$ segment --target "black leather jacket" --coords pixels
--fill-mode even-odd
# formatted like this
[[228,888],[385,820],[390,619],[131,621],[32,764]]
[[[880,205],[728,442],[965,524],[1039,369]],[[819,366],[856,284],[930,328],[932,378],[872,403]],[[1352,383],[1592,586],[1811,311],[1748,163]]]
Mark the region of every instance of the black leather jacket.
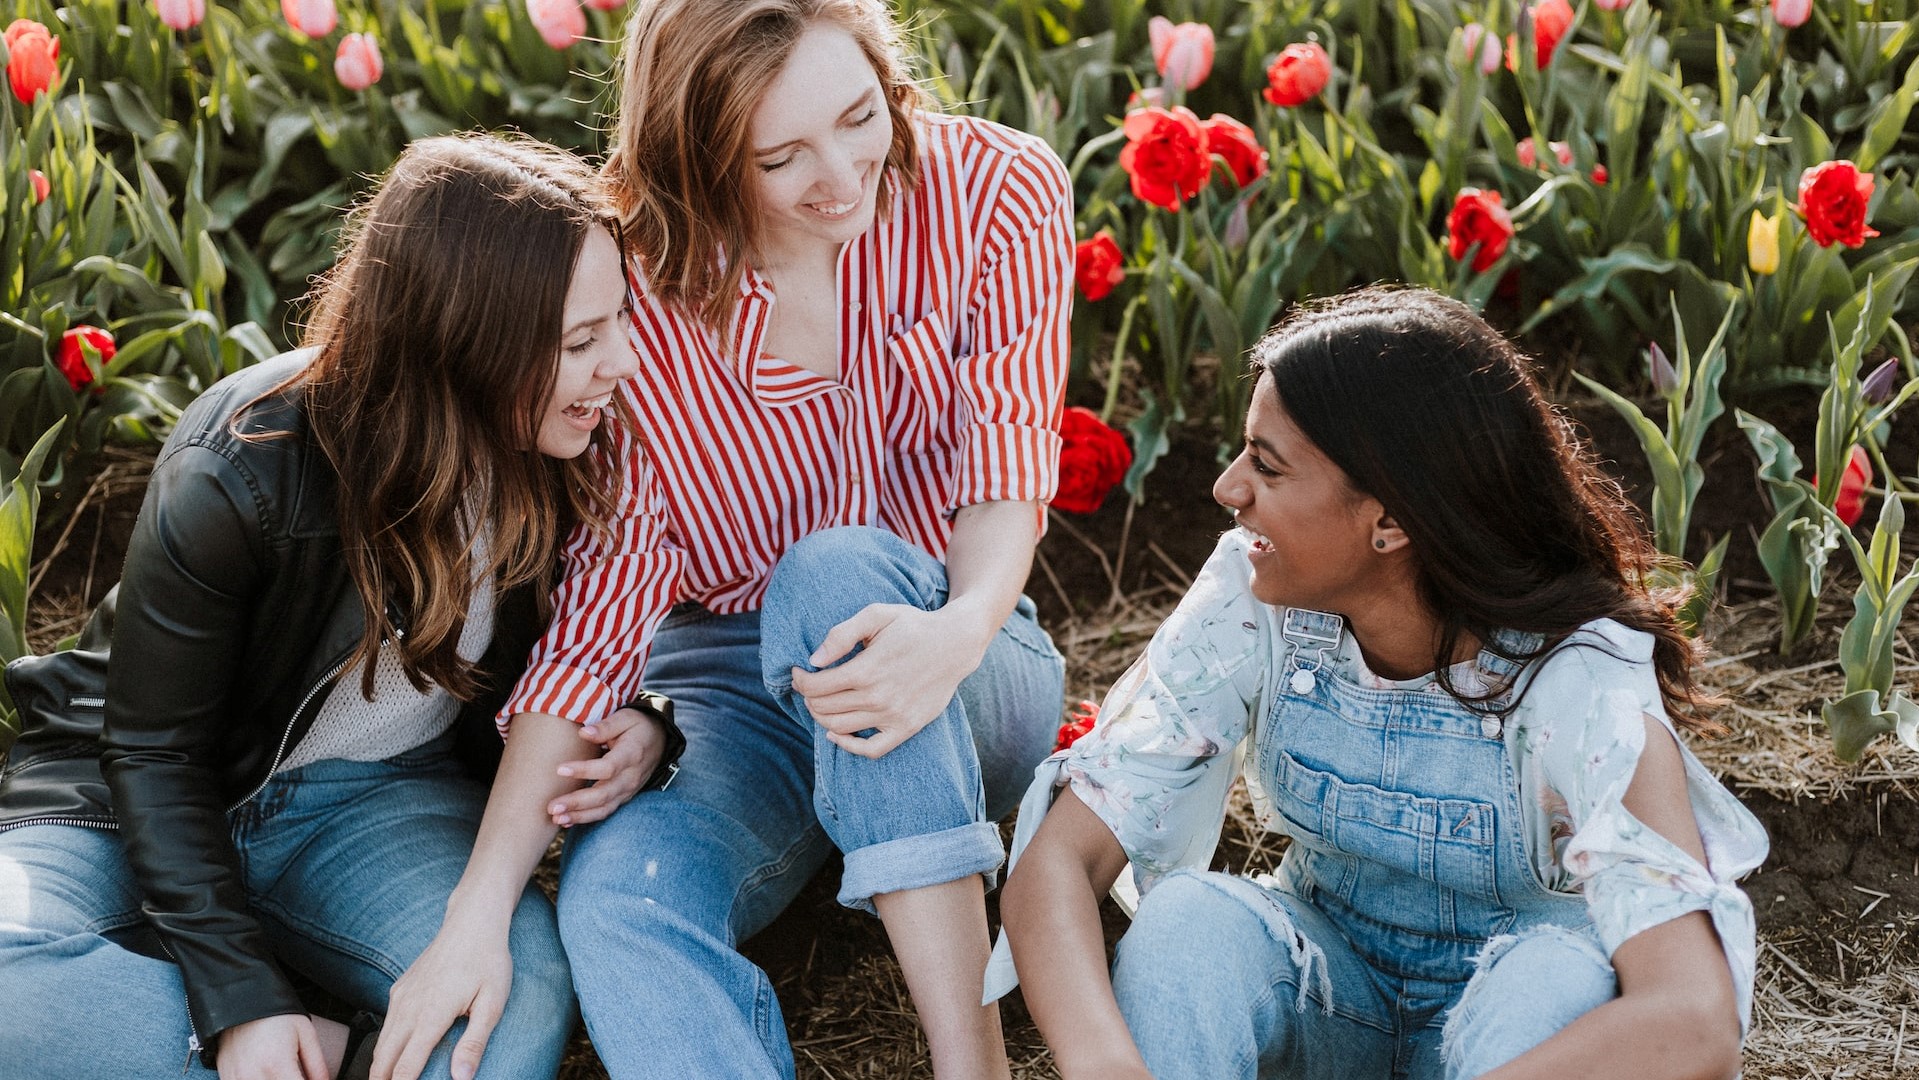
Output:
[[[130,544],[116,603],[95,616],[78,653],[18,662],[7,676],[27,725],[0,777],[0,830],[42,821],[120,829],[154,930],[182,971],[195,1035],[210,1050],[212,1037],[237,1023],[306,1010],[280,971],[247,902],[227,816],[257,793],[305,732],[364,629],[363,608],[343,561],[335,513],[336,473],[308,440],[298,394],[276,396],[247,412],[244,431],[286,433],[260,442],[238,438],[228,428],[237,410],[300,369],[308,354],[292,352],[220,381],[186,410],[158,458]],[[457,725],[463,756],[483,775],[498,764],[501,743],[492,723],[538,635],[534,596],[523,588],[502,596],[493,640],[480,664],[490,691],[462,709]],[[106,669],[103,714],[84,684],[102,666]],[[109,621],[113,663],[104,662]]]

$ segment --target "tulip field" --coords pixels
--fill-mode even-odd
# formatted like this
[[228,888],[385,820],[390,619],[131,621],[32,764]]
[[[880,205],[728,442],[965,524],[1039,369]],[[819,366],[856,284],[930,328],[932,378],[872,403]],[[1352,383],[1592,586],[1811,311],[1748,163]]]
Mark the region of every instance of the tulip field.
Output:
[[[1768,822],[1776,855],[1752,883],[1764,954],[1747,1077],[1919,1075],[1919,701],[1918,566],[1900,544],[1919,495],[1919,420],[1904,415],[1919,390],[1919,0],[896,0],[922,82],[940,108],[976,114],[1040,135],[1071,169],[1077,205],[1076,294],[1062,489],[1029,591],[1069,659],[1072,697],[1098,697],[1170,607],[1226,522],[1206,492],[1248,404],[1240,357],[1295,302],[1378,281],[1424,284],[1472,304],[1537,358],[1543,382],[1612,463],[1672,563],[1660,573],[1697,589],[1686,619],[1715,645],[1710,682],[1733,699],[1728,735],[1698,751]],[[0,661],[58,645],[116,576],[142,467],[184,406],[216,380],[298,341],[302,294],[331,260],[343,212],[412,138],[452,130],[514,128],[592,156],[605,149],[625,0],[4,0],[0,154]],[[818,885],[750,951],[779,984],[804,1076],[915,1076],[924,1056],[878,926],[836,909]],[[1006,1017],[1018,1077],[1052,1076],[1049,1060],[1016,1002]],[[1270,863],[1275,841],[1239,820],[1224,854],[1236,870]],[[601,1076],[583,1043],[567,1076]],[[12,711],[0,691],[0,753]]]

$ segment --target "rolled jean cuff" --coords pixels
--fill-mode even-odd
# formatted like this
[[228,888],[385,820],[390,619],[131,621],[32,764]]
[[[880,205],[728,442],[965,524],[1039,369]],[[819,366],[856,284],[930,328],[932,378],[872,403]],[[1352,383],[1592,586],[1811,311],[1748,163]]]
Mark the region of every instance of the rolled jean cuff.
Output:
[[937,832],[885,841],[846,852],[838,903],[874,914],[872,896],[946,883],[974,874],[984,875],[987,890],[997,883],[997,870],[1006,856],[997,825],[979,822]]

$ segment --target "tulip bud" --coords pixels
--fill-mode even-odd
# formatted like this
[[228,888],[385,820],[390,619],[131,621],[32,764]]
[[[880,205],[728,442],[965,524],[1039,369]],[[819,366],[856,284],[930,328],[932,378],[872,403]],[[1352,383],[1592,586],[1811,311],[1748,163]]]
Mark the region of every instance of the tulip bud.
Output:
[[1148,29],[1155,66],[1167,85],[1190,91],[1205,81],[1213,65],[1216,43],[1212,28],[1206,24],[1191,22],[1175,24],[1163,16],[1154,16],[1149,20]]
[[49,197],[51,189],[49,179],[41,170],[33,169],[29,171],[28,177],[35,205],[42,203]]
[[529,20],[547,44],[557,50],[565,50],[587,33],[586,18],[578,0],[527,0],[526,9]]
[[155,0],[155,7],[161,21],[170,28],[177,31],[183,31],[198,25],[205,17],[205,0]]
[[1676,370],[1656,340],[1650,344],[1649,353],[1650,378],[1655,392],[1664,397],[1670,397],[1679,390],[1679,379]]
[[337,48],[334,67],[336,75],[343,87],[352,91],[363,91],[378,81],[383,73],[383,59],[376,39],[369,34],[350,33],[343,38]]
[[1498,69],[1501,59],[1501,50],[1498,38],[1488,33],[1483,25],[1478,23],[1468,23],[1461,29],[1463,50],[1469,60],[1475,60],[1482,75],[1490,75]]
[[1250,238],[1250,227],[1249,212],[1247,200],[1240,199],[1229,217],[1222,235],[1222,242],[1229,250],[1238,251],[1246,245]]
[[1768,217],[1755,209],[1750,217],[1748,237],[1748,252],[1749,268],[1755,275],[1770,275],[1777,271],[1780,257],[1779,244],[1780,218]]
[[1771,0],[1771,9],[1774,20],[1782,27],[1795,28],[1803,24],[1809,19],[1812,8],[1812,0]]
[[1876,367],[1862,382],[1861,390],[1864,398],[1869,404],[1880,405],[1891,400],[1894,395],[1894,387],[1900,371],[1898,359],[1894,357],[1888,359]]
[[334,0],[281,0],[281,10],[289,25],[310,38],[320,38],[329,34],[337,27],[338,15]]

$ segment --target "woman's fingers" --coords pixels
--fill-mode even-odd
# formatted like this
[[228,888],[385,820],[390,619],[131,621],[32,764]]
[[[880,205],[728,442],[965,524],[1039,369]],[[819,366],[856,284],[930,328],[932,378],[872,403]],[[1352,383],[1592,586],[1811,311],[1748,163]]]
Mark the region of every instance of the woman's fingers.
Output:
[[477,1071],[485,1048],[502,1012],[504,1003],[488,992],[482,991],[469,1015],[467,1028],[457,1043],[452,1054],[451,1069],[453,1080],[471,1080]]

